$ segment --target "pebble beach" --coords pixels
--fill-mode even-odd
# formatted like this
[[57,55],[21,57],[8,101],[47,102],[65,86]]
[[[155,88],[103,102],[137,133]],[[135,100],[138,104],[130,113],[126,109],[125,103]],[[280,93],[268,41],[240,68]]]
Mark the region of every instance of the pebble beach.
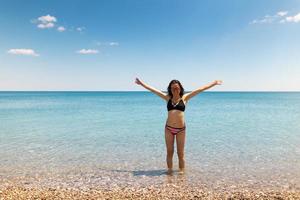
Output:
[[132,183],[124,181],[117,183],[113,180],[110,182],[103,183],[103,177],[99,176],[93,180],[84,174],[80,180],[79,176],[72,180],[67,177],[43,177],[36,176],[26,177],[18,177],[7,179],[1,179],[0,196],[0,200],[17,199],[154,199],[210,199],[272,199],[277,200],[292,199],[300,199],[300,187],[297,185],[266,185],[256,183],[252,184],[240,182],[239,184],[224,182],[216,182],[216,184],[210,184],[207,182],[194,182],[188,179],[189,174],[179,174],[175,172],[173,175],[161,174],[157,179],[163,179],[163,182],[149,183],[147,179],[153,179],[153,177],[142,177],[139,179],[145,179],[144,184],[142,180]]
[[10,185],[0,190],[0,199],[66,199],[154,199],[226,199],[283,199],[300,199],[300,191],[288,190],[264,190],[263,188],[260,190],[252,190],[241,188],[237,188],[234,190],[213,191],[208,189],[201,185],[195,186],[185,186],[173,184],[168,184],[161,186],[152,186],[139,188],[125,187],[118,187],[109,189],[101,188],[73,189],[75,188],[35,188],[27,187],[23,185],[16,184],[14,185]]

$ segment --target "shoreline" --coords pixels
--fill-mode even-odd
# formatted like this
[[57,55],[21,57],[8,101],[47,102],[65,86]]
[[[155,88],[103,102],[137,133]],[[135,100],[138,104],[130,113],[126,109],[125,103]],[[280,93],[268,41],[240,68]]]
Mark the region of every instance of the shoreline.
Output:
[[144,175],[136,177],[132,179],[133,174],[120,172],[109,173],[105,174],[105,170],[100,173],[96,174],[86,171],[81,173],[41,175],[35,174],[35,176],[31,175],[17,176],[4,176],[0,174],[0,200],[13,199],[151,199],[155,200],[160,199],[207,199],[211,200],[226,199],[283,199],[300,199],[300,184],[289,179],[288,182],[271,180],[264,177],[262,182],[257,179],[249,181],[243,180],[233,180],[229,181],[224,180],[220,177],[208,180],[203,177],[196,180],[190,178],[188,174],[181,175],[177,173],[170,175],[163,174],[159,171],[159,176]]

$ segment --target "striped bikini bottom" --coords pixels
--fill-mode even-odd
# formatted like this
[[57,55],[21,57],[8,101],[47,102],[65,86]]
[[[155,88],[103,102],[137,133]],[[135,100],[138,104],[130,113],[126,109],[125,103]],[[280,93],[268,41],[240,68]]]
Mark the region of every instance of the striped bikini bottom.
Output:
[[187,128],[185,126],[181,128],[178,128],[172,127],[166,124],[165,127],[166,129],[170,131],[171,134],[175,136],[176,135],[180,132],[185,130]]

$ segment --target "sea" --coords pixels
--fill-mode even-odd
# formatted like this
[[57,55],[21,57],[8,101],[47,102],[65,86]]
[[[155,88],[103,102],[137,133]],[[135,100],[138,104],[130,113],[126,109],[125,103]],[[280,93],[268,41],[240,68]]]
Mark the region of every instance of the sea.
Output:
[[300,92],[203,92],[194,97],[187,103],[185,112],[186,134],[185,153],[186,171],[184,175],[178,173],[178,162],[175,142],[174,164],[174,173],[170,175],[166,173],[166,150],[164,134],[164,127],[167,117],[167,102],[150,92],[132,91],[127,92],[105,91],[93,92],[54,91],[50,92],[0,92],[0,185],[4,185],[17,180],[23,184],[44,186],[89,187],[140,186],[157,185],[172,181],[200,184],[215,188],[243,186],[247,187],[294,188],[299,189],[300,185]]

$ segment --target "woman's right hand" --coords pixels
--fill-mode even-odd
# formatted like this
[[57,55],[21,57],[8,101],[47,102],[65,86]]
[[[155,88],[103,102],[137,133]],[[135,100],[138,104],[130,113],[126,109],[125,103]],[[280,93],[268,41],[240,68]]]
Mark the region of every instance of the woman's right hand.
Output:
[[137,78],[136,77],[135,83],[139,85],[142,85],[142,82]]

